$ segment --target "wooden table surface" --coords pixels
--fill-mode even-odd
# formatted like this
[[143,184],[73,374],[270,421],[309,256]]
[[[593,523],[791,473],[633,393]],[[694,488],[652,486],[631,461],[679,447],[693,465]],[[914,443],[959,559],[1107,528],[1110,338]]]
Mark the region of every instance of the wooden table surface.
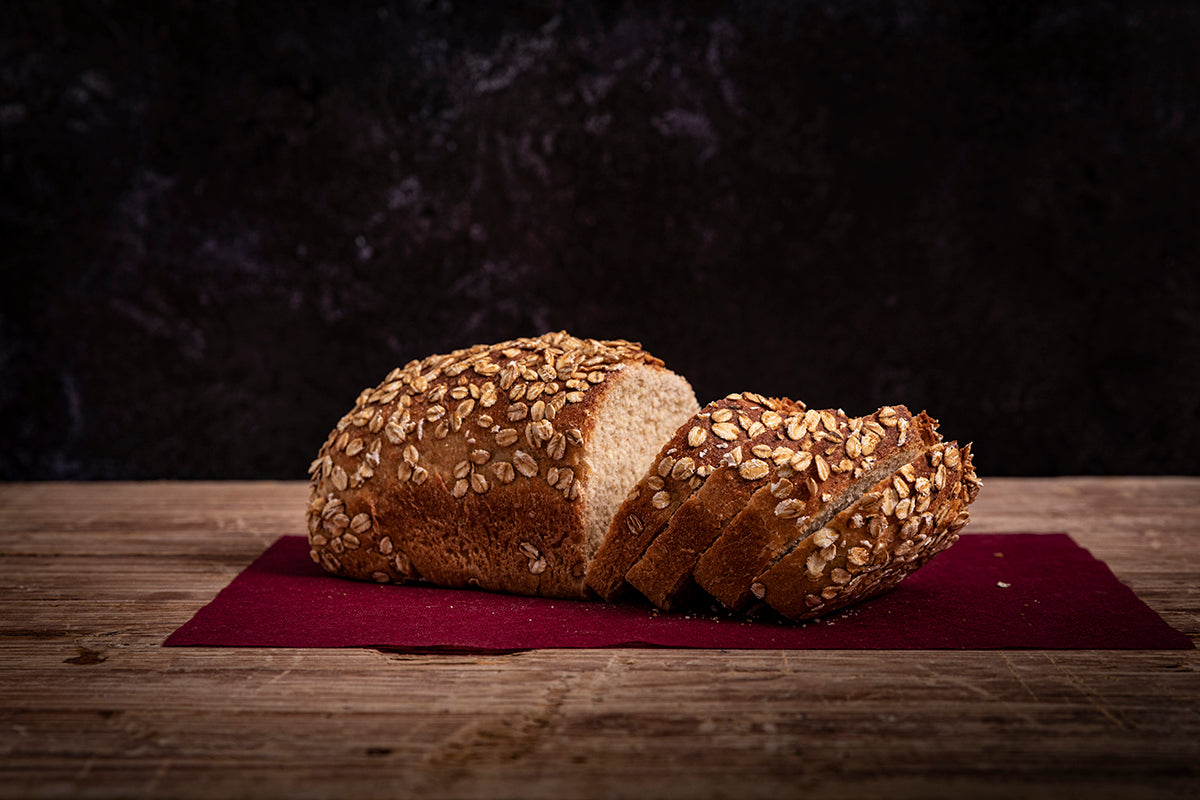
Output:
[[[507,655],[400,655],[370,650],[163,648],[161,643],[279,535],[302,533],[307,486],[298,483],[0,484],[0,797],[733,797],[1041,797],[1200,797],[1200,658],[1195,651],[717,651],[638,649],[534,651]],[[1200,632],[1200,479],[1192,478],[988,479],[966,532],[1065,531],[1103,560],[1170,624],[1196,639]]]

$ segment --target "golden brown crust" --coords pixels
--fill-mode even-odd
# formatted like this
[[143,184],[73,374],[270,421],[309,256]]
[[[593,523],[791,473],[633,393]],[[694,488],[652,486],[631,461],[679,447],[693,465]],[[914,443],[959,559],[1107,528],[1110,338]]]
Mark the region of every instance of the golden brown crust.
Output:
[[843,412],[831,410],[806,415],[803,434],[794,446],[807,457],[784,464],[766,487],[758,490],[737,516],[703,554],[695,568],[695,579],[701,587],[728,608],[738,611],[753,601],[750,587],[754,578],[824,521],[857,499],[870,485],[912,460],[937,441],[936,422],[923,413],[914,417],[903,405],[885,407],[867,417],[848,418]]
[[935,445],[914,461],[874,486],[855,503],[817,530],[757,578],[752,585],[752,594],[785,616],[797,620],[814,618],[884,593],[957,540],[958,531],[969,521],[968,504],[973,501],[980,485],[973,468],[969,446],[960,451],[954,442]]
[[748,392],[733,394],[707,405],[683,425],[662,448],[648,471],[619,509],[602,544],[588,569],[587,584],[598,596],[610,601],[619,596],[626,585],[627,572],[642,558],[647,547],[696,495],[703,492],[707,481],[718,478],[725,463],[733,458],[738,465],[755,458],[748,449],[783,425],[786,412],[803,409],[802,404],[770,398]]
[[632,342],[580,340],[562,332],[432,356],[392,371],[381,385],[361,393],[354,409],[339,421],[310,468],[313,488],[308,520],[311,556],[327,570],[343,576],[387,582],[424,579],[448,586],[474,585],[494,590],[562,597],[584,597],[583,576],[587,558],[581,497],[590,477],[583,454],[594,428],[596,410],[626,367],[635,364],[661,368],[662,363]]

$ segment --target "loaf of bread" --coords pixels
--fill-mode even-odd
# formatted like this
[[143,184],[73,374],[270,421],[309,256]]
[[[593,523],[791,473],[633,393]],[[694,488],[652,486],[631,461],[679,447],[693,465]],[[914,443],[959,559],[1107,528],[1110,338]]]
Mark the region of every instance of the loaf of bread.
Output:
[[809,619],[884,592],[955,541],[980,486],[969,448],[941,440],[935,420],[896,404],[853,419],[836,409],[812,410],[799,401],[741,392],[699,408],[690,384],[634,342],[582,340],[560,332],[435,355],[392,371],[379,386],[361,392],[353,409],[338,422],[310,467],[312,492],[307,514],[311,557],[329,573],[382,582],[426,581],[439,585],[554,597],[615,599],[638,592],[663,610],[714,600],[733,612],[768,607],[790,619]]
[[353,409],[339,421],[310,467],[312,492],[307,514],[311,557],[329,572],[347,577],[384,582],[423,580],[447,587],[475,586],[493,591],[567,598],[585,598],[584,573],[619,507],[661,445],[699,409],[691,385],[633,342],[580,340],[562,332],[432,356],[392,371],[379,386],[361,392]]

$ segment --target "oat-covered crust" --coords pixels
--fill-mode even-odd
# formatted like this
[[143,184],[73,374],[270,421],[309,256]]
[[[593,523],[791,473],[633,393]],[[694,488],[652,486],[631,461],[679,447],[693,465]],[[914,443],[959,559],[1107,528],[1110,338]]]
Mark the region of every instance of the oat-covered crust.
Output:
[[969,519],[968,505],[974,500],[982,484],[975,473],[969,445],[960,450],[955,442],[936,444],[911,463],[890,475],[756,578],[750,587],[754,596],[787,617],[798,620],[820,616],[887,591],[954,542]]
[[588,569],[586,580],[589,587],[603,598],[610,601],[619,596],[626,585],[626,575],[664,528],[710,478],[727,467],[741,470],[745,479],[753,479],[766,466],[761,458],[771,458],[770,453],[756,446],[771,439],[785,424],[786,415],[804,411],[804,405],[795,401],[768,398],[749,392],[733,394],[709,404],[682,426],[662,448],[647,473],[631,492],[612,521],[609,532]]
[[354,408],[339,421],[310,467],[312,494],[308,509],[308,528],[312,559],[336,575],[391,583],[422,579],[446,586],[474,586],[508,592],[564,597],[584,597],[583,577],[587,558],[581,497],[590,478],[584,452],[595,424],[594,411],[626,367],[635,364],[661,368],[662,362],[631,342],[584,340],[561,332],[431,356],[392,371],[379,386],[362,391]]
[[905,406],[886,406],[869,416],[849,418],[842,410],[812,411],[791,428],[796,439],[789,442],[798,455],[774,469],[769,485],[759,489],[698,560],[694,575],[699,585],[729,609],[740,610],[752,601],[750,581],[827,518],[855,500],[874,482],[902,466],[940,439],[936,433],[936,422],[924,414],[913,415]]

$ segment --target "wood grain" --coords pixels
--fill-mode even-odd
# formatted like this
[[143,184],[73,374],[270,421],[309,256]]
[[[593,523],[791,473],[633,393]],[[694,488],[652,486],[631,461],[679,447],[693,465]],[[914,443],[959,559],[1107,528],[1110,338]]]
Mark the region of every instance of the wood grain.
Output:
[[[1200,661],[1194,651],[815,652],[624,649],[536,651],[509,655],[400,655],[368,650],[162,648],[160,643],[279,535],[302,532],[306,485],[298,483],[116,483],[0,485],[0,797],[319,797],[419,795],[423,797],[772,797],[776,796],[1195,797],[1200,791]],[[987,479],[969,531],[1066,531],[1094,553],[1176,628],[1200,637],[1200,479],[1187,478]]]

